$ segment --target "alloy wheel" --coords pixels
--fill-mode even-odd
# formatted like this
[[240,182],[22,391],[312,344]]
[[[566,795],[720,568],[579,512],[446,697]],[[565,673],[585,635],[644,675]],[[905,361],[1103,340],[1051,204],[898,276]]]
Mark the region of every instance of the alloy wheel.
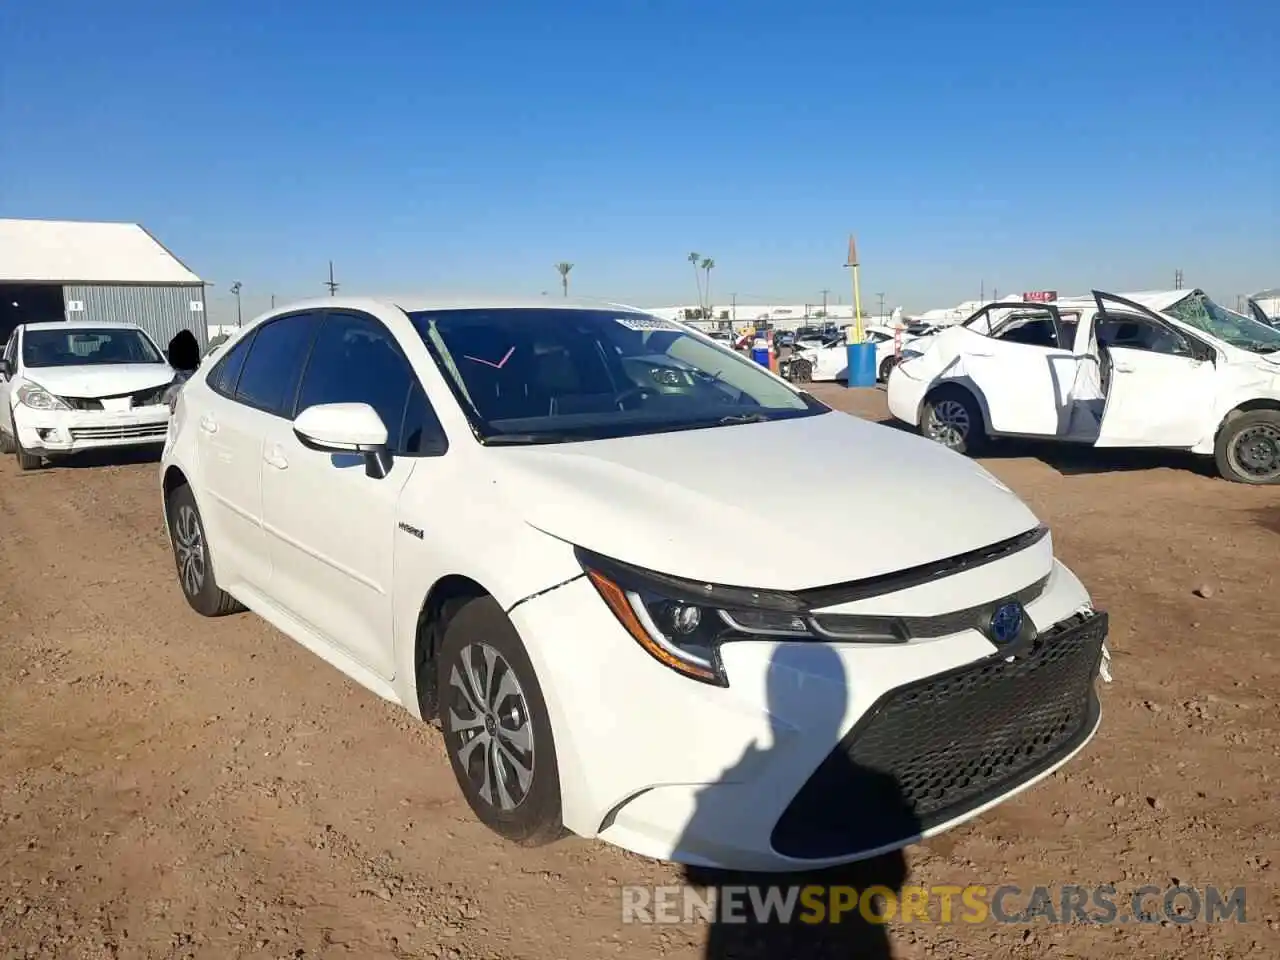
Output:
[[533,779],[535,756],[533,733],[526,696],[512,667],[498,651],[483,642],[466,645],[450,671],[448,731],[456,740],[455,757],[481,799],[504,813],[514,810],[527,798]]
[[178,569],[183,588],[187,595],[193,597],[197,596],[204,587],[206,572],[206,556],[203,534],[198,515],[192,506],[184,504],[177,511],[174,524],[173,537]]
[[969,433],[971,426],[969,412],[963,404],[955,400],[943,399],[931,407],[927,420],[927,433],[929,438],[950,448],[954,448],[963,444]]

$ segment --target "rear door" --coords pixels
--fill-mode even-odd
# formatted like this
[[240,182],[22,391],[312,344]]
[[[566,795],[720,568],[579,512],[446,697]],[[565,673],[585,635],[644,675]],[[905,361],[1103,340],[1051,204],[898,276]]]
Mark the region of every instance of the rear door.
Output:
[[1217,369],[1217,352],[1212,345],[1177,327],[1153,311],[1121,296],[1093,291],[1098,308],[1092,333],[1104,355],[1102,366],[1106,401],[1096,447],[1192,447],[1203,438],[1213,403]]
[[314,313],[302,312],[268,320],[220,359],[208,376],[209,402],[196,415],[201,473],[208,503],[205,521],[232,576],[263,592],[271,581],[271,560],[262,524],[262,475],[265,437],[274,422],[292,408],[301,371],[318,319]]
[[971,379],[986,399],[991,427],[994,433],[1030,436],[1054,436],[1066,432],[1065,398],[1075,378],[1076,361],[1072,340],[1056,307],[1051,305],[1007,302],[986,305],[962,325],[966,336],[955,338],[961,353],[951,377]]

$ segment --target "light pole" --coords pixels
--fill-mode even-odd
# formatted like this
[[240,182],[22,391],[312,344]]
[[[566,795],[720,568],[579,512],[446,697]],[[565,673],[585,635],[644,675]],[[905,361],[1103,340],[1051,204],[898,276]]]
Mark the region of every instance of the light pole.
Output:
[[241,301],[241,291],[242,285],[238,280],[230,286],[230,292],[235,296],[237,309],[237,327],[242,326]]
[[879,292],[875,295],[879,298],[879,311],[878,316],[883,319],[884,316],[884,303],[885,295],[883,292]]

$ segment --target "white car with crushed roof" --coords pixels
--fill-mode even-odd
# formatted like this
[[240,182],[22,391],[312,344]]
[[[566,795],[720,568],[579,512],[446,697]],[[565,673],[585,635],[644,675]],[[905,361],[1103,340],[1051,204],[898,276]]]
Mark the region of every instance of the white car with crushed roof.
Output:
[[[1017,496],[974,462],[919,438],[842,414],[691,328],[619,306],[569,300],[510,304],[329,298],[277,309],[233,336],[179,392],[158,480],[179,584],[193,610],[212,617],[248,608],[370,690],[441,726],[454,777],[478,818],[504,837],[531,844],[572,832],[680,863],[763,870],[835,864],[889,851],[972,818],[1050,774],[1084,746],[1100,722],[1096,677],[1106,672],[1107,617],[1054,552],[1051,534]],[[752,490],[819,506],[829,535],[800,549],[762,524]],[[879,515],[851,507],[850,491],[891,489],[926,505],[940,488],[967,505]]]
[[975,452],[991,438],[1014,437],[1042,439],[1114,448],[1169,448],[1214,457],[1219,474],[1232,481],[1254,484],[1280,484],[1280,331],[1220,306],[1197,288],[1123,295],[1095,292],[1092,297],[1063,299],[1049,304],[1011,302],[987,304],[965,322],[912,346],[889,378],[887,397],[891,414],[958,452]]

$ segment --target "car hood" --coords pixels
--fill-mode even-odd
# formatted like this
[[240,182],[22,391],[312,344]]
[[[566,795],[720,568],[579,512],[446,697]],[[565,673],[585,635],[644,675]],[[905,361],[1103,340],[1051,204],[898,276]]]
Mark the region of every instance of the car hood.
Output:
[[93,364],[95,365],[32,368],[23,370],[23,378],[58,396],[85,398],[108,397],[166,385],[174,379],[174,371],[166,364]]
[[[806,418],[558,445],[490,449],[496,491],[532,526],[552,536],[626,562],[671,575],[728,585],[793,590],[871,577],[958,555],[1031,530],[1038,521],[1012,492],[973,461],[922,438],[836,412]],[[895,500],[912,504],[910,511],[885,510],[876,505]],[[796,518],[779,505],[805,503],[805,516]]]

